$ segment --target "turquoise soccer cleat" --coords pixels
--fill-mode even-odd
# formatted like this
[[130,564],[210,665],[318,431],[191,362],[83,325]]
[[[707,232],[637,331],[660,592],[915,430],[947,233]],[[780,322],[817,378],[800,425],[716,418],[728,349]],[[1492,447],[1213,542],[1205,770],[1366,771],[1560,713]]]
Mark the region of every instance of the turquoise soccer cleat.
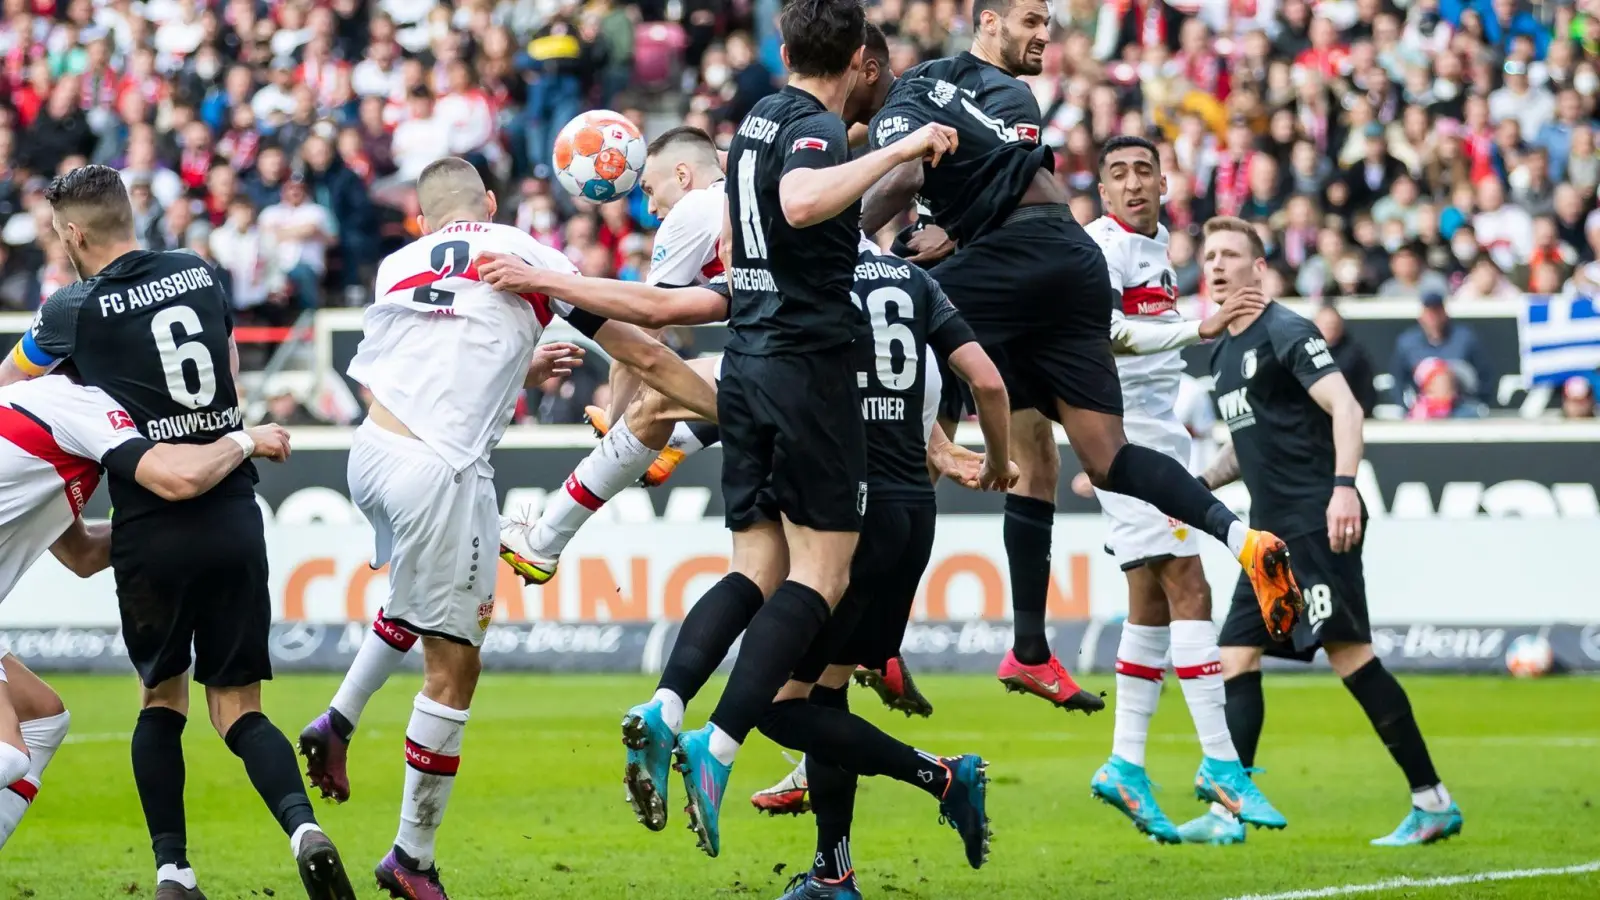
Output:
[[1460,833],[1464,822],[1462,812],[1452,802],[1447,809],[1441,812],[1428,812],[1414,806],[1401,824],[1389,835],[1372,840],[1370,845],[1392,847],[1425,845],[1445,840]]
[[626,749],[624,783],[629,801],[639,822],[652,831],[665,829],[667,818],[667,801],[674,737],[664,720],[660,701],[652,701],[632,707],[621,722],[622,741]]
[[721,801],[731,773],[731,765],[724,765],[712,755],[709,744],[713,727],[710,723],[700,729],[681,734],[673,751],[674,767],[682,774],[687,796],[685,811],[689,819],[688,828],[696,834],[698,846],[711,857],[717,857],[720,851],[719,817]]
[[977,755],[970,754],[957,757],[944,757],[939,760],[949,771],[949,782],[940,801],[940,821],[956,830],[963,841],[966,859],[973,869],[981,868],[988,858],[992,834],[986,808],[988,783],[987,762]]
[[1287,825],[1286,819],[1265,797],[1249,776],[1253,770],[1247,770],[1236,760],[1226,761],[1205,757],[1195,776],[1195,794],[1199,799],[1219,804],[1228,809],[1240,822],[1261,828],[1282,829]]
[[1227,845],[1244,843],[1247,833],[1242,823],[1237,820],[1228,818],[1209,810],[1203,815],[1181,825],[1178,829],[1182,842],[1189,844]]
[[786,892],[778,900],[863,900],[852,871],[839,881],[826,881],[808,871],[797,875],[790,881]]
[[1160,808],[1154,796],[1151,783],[1143,767],[1135,765],[1114,754],[1091,778],[1091,795],[1125,814],[1140,832],[1147,834],[1160,843],[1176,844],[1181,842],[1179,832]]

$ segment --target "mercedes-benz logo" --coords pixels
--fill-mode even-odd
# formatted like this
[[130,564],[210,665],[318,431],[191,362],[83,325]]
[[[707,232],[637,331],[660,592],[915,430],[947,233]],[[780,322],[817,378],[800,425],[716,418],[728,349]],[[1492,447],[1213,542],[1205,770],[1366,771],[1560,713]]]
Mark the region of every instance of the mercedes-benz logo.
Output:
[[1591,660],[1600,661],[1600,624],[1591,624],[1584,627],[1580,633],[1579,640],[1580,651]]
[[286,662],[295,662],[307,659],[319,649],[323,640],[323,627],[300,622],[283,623],[275,629],[271,643],[274,657]]

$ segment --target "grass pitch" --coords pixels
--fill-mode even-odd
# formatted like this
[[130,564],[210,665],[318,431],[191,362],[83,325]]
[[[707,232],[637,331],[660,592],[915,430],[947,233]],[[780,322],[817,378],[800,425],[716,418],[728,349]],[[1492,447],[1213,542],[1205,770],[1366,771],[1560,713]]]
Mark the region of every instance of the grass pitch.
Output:
[[[990,864],[977,873],[966,867],[956,833],[938,824],[936,805],[918,791],[883,779],[865,780],[859,794],[854,856],[865,896],[898,900],[1081,898],[1210,900],[1509,870],[1567,867],[1599,860],[1600,680],[1418,677],[1404,679],[1439,769],[1467,816],[1464,835],[1440,846],[1410,850],[1371,849],[1366,841],[1389,831],[1407,811],[1407,787],[1352,699],[1332,676],[1268,676],[1261,785],[1291,821],[1285,833],[1251,832],[1245,846],[1164,848],[1145,841],[1118,813],[1089,799],[1088,778],[1109,753],[1113,713],[1070,717],[1033,698],[1007,697],[990,677],[919,677],[937,712],[931,720],[909,720],[881,709],[871,692],[855,691],[855,708],[911,743],[941,754],[980,752],[992,761],[991,809],[997,838]],[[723,815],[723,857],[706,859],[683,828],[681,785],[674,780],[668,831],[654,835],[636,824],[623,799],[618,721],[624,709],[654,689],[646,677],[488,676],[480,687],[439,849],[445,883],[457,900],[549,898],[774,898],[813,855],[811,821],[758,817],[743,799],[788,771],[775,747],[755,736],[741,755]],[[127,736],[136,717],[133,679],[64,676],[53,681],[74,714],[73,736],[51,766],[36,805],[0,858],[0,899],[69,900],[152,896],[153,864],[131,776]],[[282,835],[204,716],[202,700],[186,734],[190,857],[211,899],[303,896]],[[403,730],[418,679],[403,674],[372,701],[352,747],[353,800],[344,806],[317,805],[323,825],[340,847],[362,897],[377,897],[369,872],[393,839],[403,772]],[[1178,823],[1202,811],[1189,786],[1200,755],[1180,692],[1168,689],[1154,724],[1149,763],[1165,811]],[[1562,900],[1600,897],[1600,871],[1524,879],[1382,889],[1356,896]],[[332,696],[336,677],[284,677],[268,686],[265,710],[291,738]],[[708,712],[721,685],[715,681],[689,714],[693,726]]]

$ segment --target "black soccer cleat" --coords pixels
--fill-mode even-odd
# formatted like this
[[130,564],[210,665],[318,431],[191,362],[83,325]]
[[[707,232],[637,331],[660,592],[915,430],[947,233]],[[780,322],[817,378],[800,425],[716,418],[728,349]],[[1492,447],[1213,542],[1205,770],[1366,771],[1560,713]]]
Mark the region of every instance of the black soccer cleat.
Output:
[[901,711],[907,716],[930,717],[933,712],[933,705],[918,689],[902,657],[897,655],[887,660],[882,670],[860,667],[853,672],[856,682],[875,691],[886,707],[892,710]]
[[155,900],[206,900],[205,895],[197,888],[188,888],[175,882],[165,881],[158,884],[155,895]]
[[320,831],[310,831],[302,840],[297,860],[300,876],[309,900],[356,900],[356,895],[345,871],[337,850],[329,838]]

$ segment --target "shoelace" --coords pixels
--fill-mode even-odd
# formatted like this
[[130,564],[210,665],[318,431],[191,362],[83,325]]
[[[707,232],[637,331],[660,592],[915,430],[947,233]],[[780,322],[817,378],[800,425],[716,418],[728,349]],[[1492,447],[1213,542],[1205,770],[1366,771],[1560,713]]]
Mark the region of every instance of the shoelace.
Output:
[[810,871],[801,871],[790,879],[785,889],[786,894],[791,892],[808,880],[810,876]]

